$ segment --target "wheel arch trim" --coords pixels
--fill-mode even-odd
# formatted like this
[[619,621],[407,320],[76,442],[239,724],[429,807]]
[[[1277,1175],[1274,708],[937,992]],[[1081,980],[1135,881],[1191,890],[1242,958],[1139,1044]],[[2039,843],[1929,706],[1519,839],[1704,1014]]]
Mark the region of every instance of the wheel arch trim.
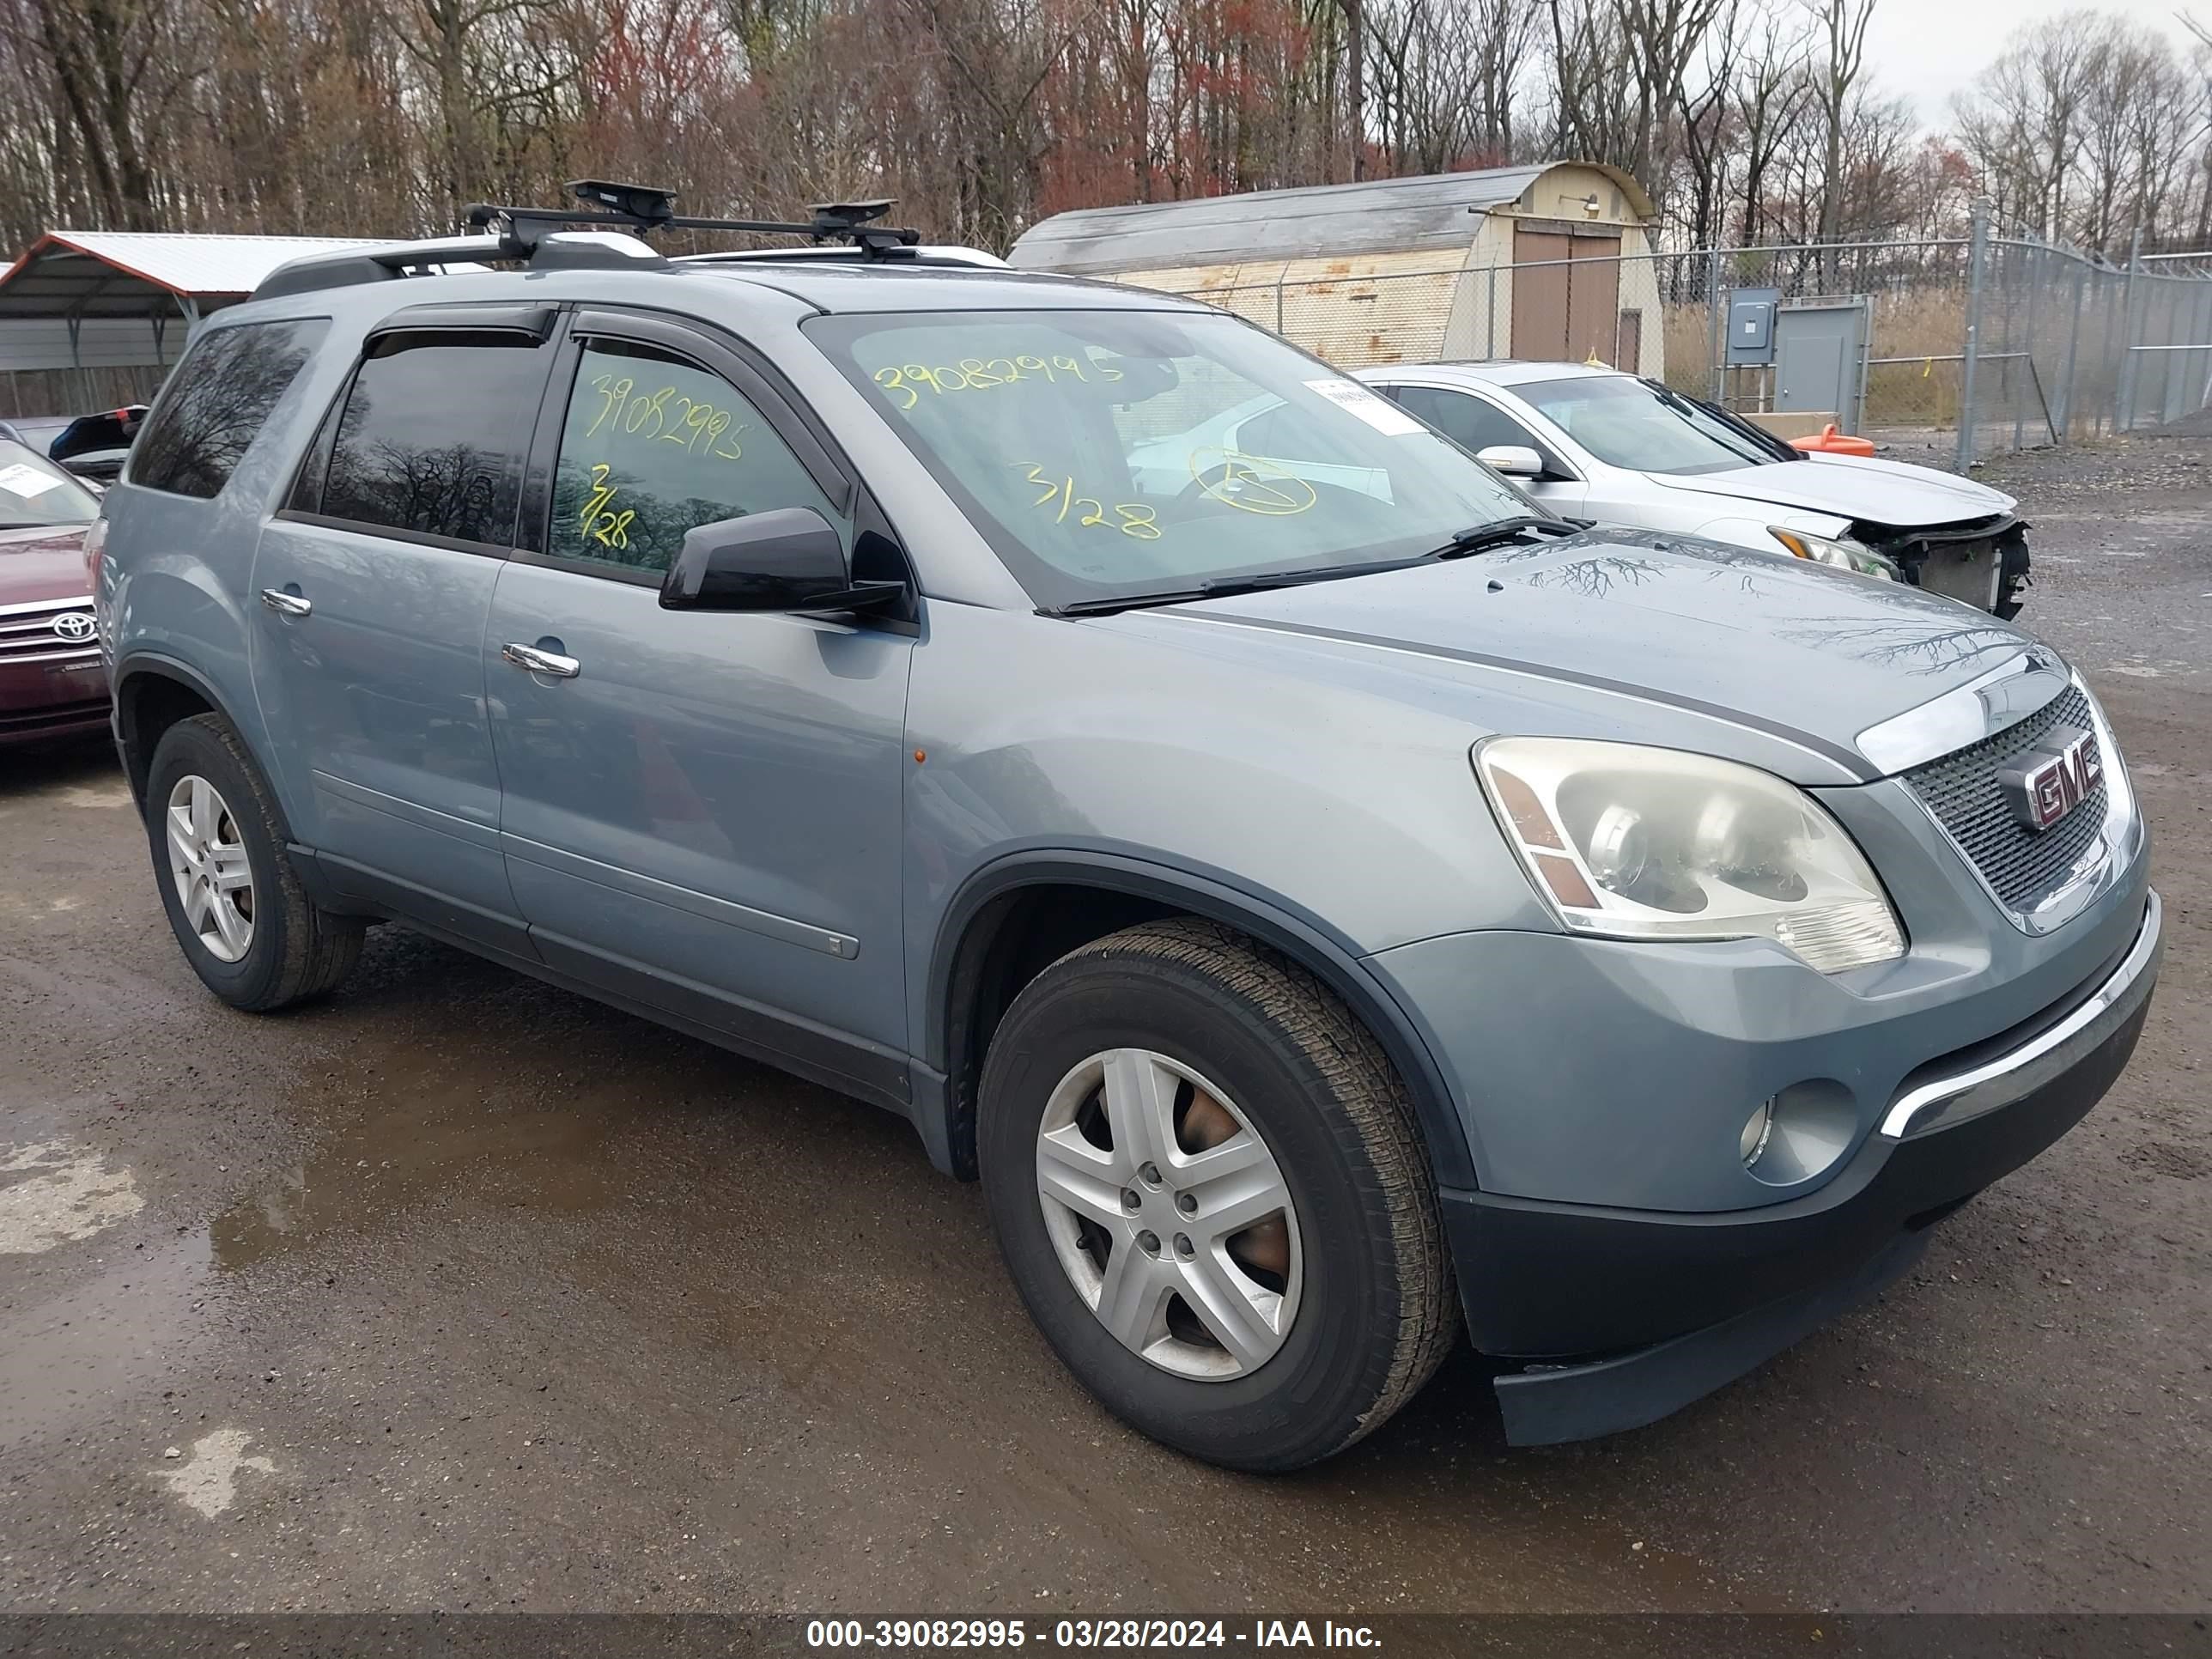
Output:
[[[131,764],[131,746],[137,739],[134,721],[131,718],[136,684],[149,678],[167,679],[185,686],[237,728],[240,721],[213,684],[204,673],[182,660],[160,652],[137,648],[121,656],[112,671],[112,726],[118,747],[122,749],[134,795],[142,793],[139,769]],[[150,765],[151,754],[138,757],[138,761]]]
[[[1376,1038],[1403,1081],[1416,1112],[1435,1178],[1440,1185],[1470,1189],[1478,1187],[1469,1142],[1441,1067],[1419,1026],[1385,984],[1366,967],[1356,945],[1319,919],[1273,897],[1263,897],[1218,876],[1119,853],[1037,848],[1005,855],[969,874],[942,910],[931,956],[924,1027],[925,1060],[933,1071],[948,1077],[960,1060],[955,1051],[959,1037],[951,997],[956,975],[970,951],[988,946],[989,938],[975,936],[975,925],[989,905],[1024,888],[1050,884],[1086,887],[1152,900],[1248,933],[1296,962],[1340,997]],[[952,1140],[957,1084],[950,1084],[942,1094],[946,1142]]]

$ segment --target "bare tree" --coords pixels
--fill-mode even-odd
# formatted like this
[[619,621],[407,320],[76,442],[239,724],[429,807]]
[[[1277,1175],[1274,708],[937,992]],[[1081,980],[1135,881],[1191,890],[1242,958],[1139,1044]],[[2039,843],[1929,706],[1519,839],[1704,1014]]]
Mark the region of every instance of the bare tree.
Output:
[[1742,171],[1740,237],[1746,245],[1757,246],[1766,234],[1766,193],[1774,161],[1785,145],[1794,143],[1799,120],[1800,94],[1806,88],[1810,40],[1803,15],[1794,8],[1773,7],[1761,14],[1758,33],[1740,54],[1730,97],[1732,125],[1739,142]]
[[128,228],[154,228],[161,216],[156,151],[163,120],[174,98],[197,76],[200,42],[191,38],[187,17],[167,0],[11,0],[0,9],[0,32],[16,62],[37,64],[46,107],[57,117],[53,136],[57,150],[80,167],[90,202],[109,222]]
[[[1817,21],[1819,41],[1814,62],[1814,83],[1823,122],[1826,157],[1820,185],[1819,240],[1832,245],[1843,239],[1844,134],[1853,93],[1859,87],[1864,69],[1866,33],[1876,0],[1806,0]],[[1824,260],[1824,283],[1832,288],[1837,279],[1837,256],[1832,249]]]

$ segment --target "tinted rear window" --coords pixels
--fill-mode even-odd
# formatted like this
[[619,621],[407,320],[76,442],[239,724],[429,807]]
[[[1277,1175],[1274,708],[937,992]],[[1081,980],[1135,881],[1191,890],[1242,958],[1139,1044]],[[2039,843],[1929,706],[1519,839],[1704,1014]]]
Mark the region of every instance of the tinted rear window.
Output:
[[132,448],[129,475],[131,483],[204,500],[216,496],[329,326],[323,319],[226,326],[205,334],[191,348],[173,374],[149,423]]
[[341,416],[321,499],[322,514],[368,526],[503,547],[512,544],[525,455],[546,374],[548,350],[520,335],[396,333],[378,339],[361,365]]

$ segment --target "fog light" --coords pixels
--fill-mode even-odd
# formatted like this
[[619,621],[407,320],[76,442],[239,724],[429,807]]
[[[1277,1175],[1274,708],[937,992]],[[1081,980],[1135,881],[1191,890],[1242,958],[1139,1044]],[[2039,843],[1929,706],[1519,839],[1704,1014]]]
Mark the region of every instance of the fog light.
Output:
[[1746,1168],[1755,1179],[1771,1186],[1787,1186],[1814,1178],[1829,1170],[1855,1144],[1859,1128],[1853,1095],[1836,1079],[1808,1079],[1784,1087],[1762,1106],[1746,1124],[1739,1144]]
[[1761,1103],[1746,1121],[1740,1139],[1740,1149],[1742,1161],[1747,1169],[1755,1164],[1766,1149],[1773,1127],[1773,1103],[1771,1099]]

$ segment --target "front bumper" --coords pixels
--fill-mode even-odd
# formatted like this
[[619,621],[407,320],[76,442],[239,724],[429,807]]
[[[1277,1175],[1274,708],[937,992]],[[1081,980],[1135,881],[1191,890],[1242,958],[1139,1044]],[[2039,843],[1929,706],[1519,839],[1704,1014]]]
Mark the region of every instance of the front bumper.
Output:
[[2117,963],[2077,994],[2014,1030],[1923,1067],[1904,1082],[1875,1132],[1832,1179],[1804,1198],[1755,1209],[1702,1213],[1641,1212],[1547,1203],[1479,1193],[1444,1193],[1443,1209],[1474,1345],[1486,1353],[1536,1358],[1605,1357],[1504,1376],[1497,1385],[1510,1440],[1527,1444],[1587,1437],[1650,1423],[1747,1370],[1910,1267],[1929,1225],[2057,1140],[2094,1107],[2123,1069],[2138,1041],[2164,948],[2161,904],[2148,892],[2135,936]]
[[86,651],[0,662],[0,745],[105,729],[108,722],[109,698],[107,678],[96,652]]

